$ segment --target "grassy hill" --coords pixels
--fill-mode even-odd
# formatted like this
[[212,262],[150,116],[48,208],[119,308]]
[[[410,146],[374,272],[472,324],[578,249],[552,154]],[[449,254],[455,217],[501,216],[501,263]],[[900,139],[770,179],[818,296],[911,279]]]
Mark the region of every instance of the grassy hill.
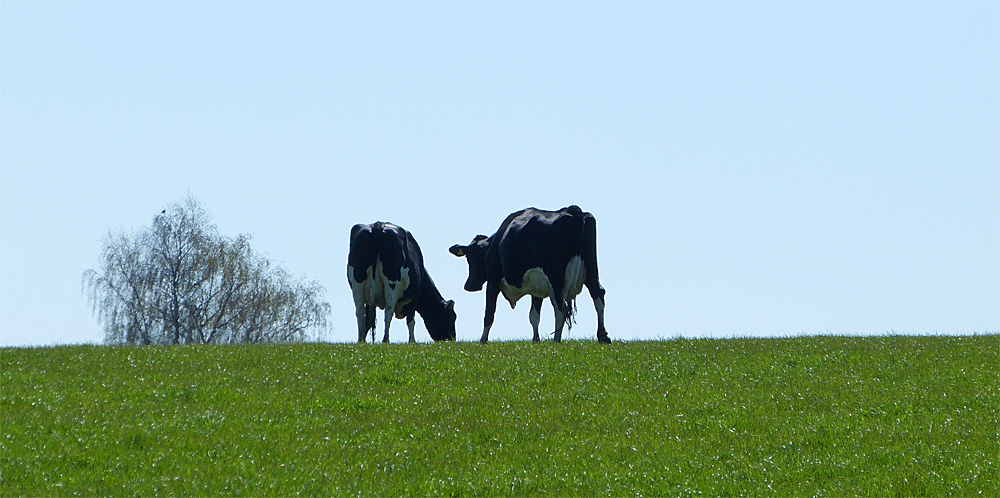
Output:
[[1000,335],[965,337],[809,337],[786,339],[686,340],[600,344],[594,342],[382,345],[313,344],[259,347],[65,347],[0,350],[0,495],[557,495],[1000,496]]

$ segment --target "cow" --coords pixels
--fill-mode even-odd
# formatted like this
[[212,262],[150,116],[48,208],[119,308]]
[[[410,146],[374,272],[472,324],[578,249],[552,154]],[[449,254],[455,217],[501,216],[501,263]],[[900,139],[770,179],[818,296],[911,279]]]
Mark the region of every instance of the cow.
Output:
[[420,248],[410,232],[392,223],[377,222],[372,224],[356,224],[351,230],[347,272],[355,306],[358,328],[358,343],[365,342],[369,330],[375,342],[375,307],[385,309],[383,344],[389,342],[389,328],[394,313],[397,318],[405,318],[409,331],[409,342],[414,342],[414,313],[420,313],[429,334],[434,341],[452,340],[456,338],[454,302],[443,298],[426,270]]
[[479,342],[486,343],[494,320],[498,295],[502,293],[513,309],[519,299],[526,295],[532,295],[529,317],[533,330],[533,341],[540,341],[538,330],[543,299],[548,297],[555,312],[554,342],[561,342],[563,326],[568,322],[572,325],[576,297],[586,285],[593,299],[598,319],[597,339],[603,343],[611,343],[604,324],[605,290],[599,282],[596,247],[596,218],[574,205],[555,212],[529,208],[510,214],[492,236],[477,235],[469,245],[453,245],[449,250],[453,255],[466,258],[469,266],[469,276],[464,287],[467,292],[478,292],[486,284],[486,306],[483,333]]

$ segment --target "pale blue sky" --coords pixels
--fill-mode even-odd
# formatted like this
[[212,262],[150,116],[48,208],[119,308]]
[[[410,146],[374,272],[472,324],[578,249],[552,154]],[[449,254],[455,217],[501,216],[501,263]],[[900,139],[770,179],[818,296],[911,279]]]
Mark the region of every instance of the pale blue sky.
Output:
[[[330,341],[352,341],[357,335],[345,269],[350,227],[357,222],[391,221],[412,230],[423,249],[429,271],[446,297],[457,301],[459,340],[476,340],[481,333],[484,295],[461,290],[468,266],[446,249],[495,230],[506,214],[527,206],[552,209],[575,203],[596,215],[609,331],[614,339],[817,334],[976,333],[1000,330],[1000,5],[996,2],[696,2],[340,3],[326,2],[4,2],[0,13],[0,346],[100,342],[103,336],[80,289],[80,274],[97,265],[101,238],[109,228],[137,228],[189,191],[200,198],[223,234],[254,233],[254,247],[292,272],[323,283],[332,307]],[[530,339],[527,299],[513,312],[501,301],[492,339]],[[568,337],[593,339],[596,319],[590,299],[581,299],[578,323]],[[406,340],[405,323],[394,322],[393,342]],[[553,315],[546,304],[542,330],[551,331]],[[420,323],[417,338],[429,340]]]

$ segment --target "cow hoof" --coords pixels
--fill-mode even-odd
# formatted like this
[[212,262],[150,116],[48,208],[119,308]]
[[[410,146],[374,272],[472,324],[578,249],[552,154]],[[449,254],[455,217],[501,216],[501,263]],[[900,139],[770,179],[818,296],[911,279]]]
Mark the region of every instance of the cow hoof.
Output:
[[607,334],[603,335],[599,335],[597,340],[601,343],[605,344],[609,344],[612,342],[610,338]]
[[484,338],[482,338],[478,341],[482,344],[486,344],[488,343],[488,339]]

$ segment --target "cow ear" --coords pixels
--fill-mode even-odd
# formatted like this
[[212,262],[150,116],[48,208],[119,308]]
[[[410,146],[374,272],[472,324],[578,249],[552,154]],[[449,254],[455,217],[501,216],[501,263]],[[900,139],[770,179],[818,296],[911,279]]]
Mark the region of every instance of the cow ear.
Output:
[[461,257],[465,256],[466,251],[465,251],[467,247],[456,244],[450,247],[449,252],[456,256]]

